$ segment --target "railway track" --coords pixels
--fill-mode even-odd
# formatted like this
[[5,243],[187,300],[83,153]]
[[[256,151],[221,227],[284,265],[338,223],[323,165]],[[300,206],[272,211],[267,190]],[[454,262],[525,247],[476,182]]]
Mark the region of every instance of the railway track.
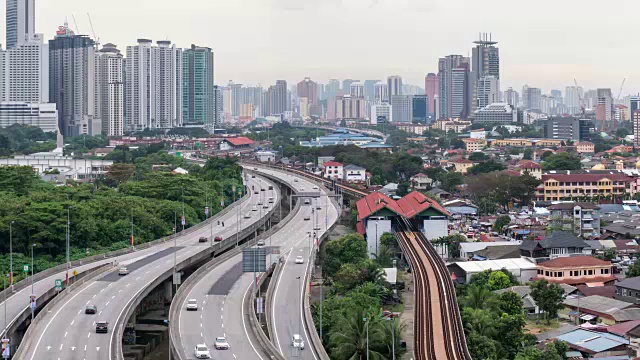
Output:
[[421,232],[413,230],[411,225],[404,217],[398,224],[396,233],[401,247],[408,259],[413,271],[415,286],[415,310],[414,323],[415,345],[415,360],[439,360],[443,359],[456,360],[472,360],[467,348],[465,337],[456,300],[455,290],[445,265],[435,250]]

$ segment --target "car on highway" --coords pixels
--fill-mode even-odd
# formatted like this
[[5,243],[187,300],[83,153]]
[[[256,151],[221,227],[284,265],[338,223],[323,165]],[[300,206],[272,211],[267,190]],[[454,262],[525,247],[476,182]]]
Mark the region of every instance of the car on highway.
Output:
[[195,299],[190,299],[187,301],[186,310],[189,311],[197,311],[198,309],[198,301]]
[[264,206],[263,204],[263,209],[268,209],[269,207],[266,203]]
[[122,276],[123,275],[128,275],[129,273],[129,271],[127,267],[120,267],[118,271],[118,274]]
[[296,178],[293,179],[294,182],[298,182],[298,179]]
[[253,206],[252,209],[252,211],[257,211],[258,210],[257,206]]
[[198,359],[210,359],[211,357],[208,347],[204,344],[197,344],[194,349],[194,356]]
[[305,206],[306,205],[310,204],[310,200],[309,199],[305,199],[304,202]]
[[313,189],[318,190],[319,188],[316,184],[315,186],[314,184]]
[[301,191],[305,191],[305,189],[306,188],[302,187],[298,189]]
[[257,242],[257,246],[260,247],[266,246],[265,245],[265,241],[263,240],[258,240]]
[[318,204],[316,208],[317,210],[321,210],[322,209],[321,205]]
[[320,230],[320,226],[321,225],[317,224],[314,226],[314,230]]
[[96,333],[108,333],[108,322],[106,321],[98,321],[97,320],[95,329]]
[[304,263],[304,259],[303,256],[297,256],[295,260],[295,263],[298,264],[302,264]]
[[199,239],[199,243],[206,243],[208,240],[208,238],[206,237],[200,237]]
[[246,214],[245,212],[244,218],[247,219],[251,218],[251,213],[247,212]]
[[214,345],[215,349],[220,350],[228,350],[230,346],[229,345],[225,337],[216,337]]
[[219,242],[222,241],[222,237],[220,236],[215,236],[214,240],[215,242]]
[[261,188],[261,191],[267,191],[263,188]]
[[257,204],[258,205],[263,205],[263,201],[261,200],[259,200]]
[[269,185],[268,189],[271,190],[273,190],[273,186],[271,185]]
[[270,203],[274,203],[274,198],[272,197],[270,197],[268,202]]
[[254,194],[258,194],[260,193],[256,190],[255,189]]
[[300,335],[298,334],[294,334],[292,337],[292,347],[300,350],[304,350],[304,342]]
[[252,178],[255,178],[255,175],[252,175]]
[[311,217],[309,216],[311,215],[305,215],[304,218],[305,221],[309,221]]
[[96,314],[97,312],[97,306],[92,304],[88,304],[85,309],[85,314]]

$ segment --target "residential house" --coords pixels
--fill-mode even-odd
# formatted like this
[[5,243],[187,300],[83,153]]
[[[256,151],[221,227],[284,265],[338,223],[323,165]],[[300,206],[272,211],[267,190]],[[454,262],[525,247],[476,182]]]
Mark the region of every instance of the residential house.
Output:
[[465,144],[465,149],[467,152],[471,152],[482,151],[487,145],[487,140],[478,138],[464,138],[463,141]]
[[344,177],[344,165],[341,163],[334,161],[328,161],[323,163],[324,169],[324,177],[330,179],[343,179]]
[[564,309],[560,310],[558,314],[560,318],[575,321],[577,317],[582,322],[598,323],[606,325],[612,325],[623,322],[634,320],[640,320],[640,309],[631,303],[597,295],[583,297],[568,297],[563,301]]
[[344,166],[343,173],[344,171],[344,180],[348,182],[362,182],[362,183],[366,182],[366,169],[352,164]]
[[640,277],[631,277],[618,282],[614,284],[616,291],[615,298],[618,300],[624,301],[636,304],[640,304]]
[[580,142],[576,143],[576,152],[581,153],[591,153],[591,154],[595,152],[595,146],[593,143],[584,141],[586,142]]
[[595,201],[621,199],[628,195],[633,195],[631,189],[631,183],[635,180],[622,172],[611,171],[603,173],[578,173],[567,171],[566,172],[550,173],[542,175],[542,182],[536,190],[536,197],[537,201],[553,201],[587,199]]
[[469,168],[475,165],[472,161],[466,159],[460,158],[456,159],[453,159],[449,162],[454,165],[454,171],[466,174]]
[[494,260],[480,261],[465,261],[449,263],[447,267],[449,271],[452,275],[452,279],[457,282],[462,284],[470,282],[472,276],[487,270],[492,270],[496,271],[505,269],[512,273],[521,284],[525,284],[535,278],[537,270],[536,265],[532,262],[526,259],[520,258],[515,258],[511,259]]
[[426,175],[422,173],[419,173],[410,178],[410,180],[413,188],[417,190],[425,190],[431,187],[433,183],[433,179],[430,178]]
[[630,342],[626,339],[617,335],[602,332],[598,332],[585,329],[577,329],[556,337],[556,340],[564,342],[572,349],[577,351],[575,356],[571,355],[571,359],[596,358],[623,360],[629,359],[629,353],[628,346]]
[[[495,291],[493,291],[497,294],[501,294],[507,292],[513,292],[520,296],[523,303],[523,308],[527,314],[538,314],[540,310],[535,301],[530,294],[531,290],[530,286],[523,285],[521,286],[515,286]],[[560,284],[564,291],[566,296],[574,293],[577,291],[576,287],[564,284]]]
[[439,188],[433,188],[427,191],[427,193],[433,197],[442,200],[446,200],[450,198],[451,197],[451,193]]
[[[459,244],[460,250],[460,258],[466,260],[494,260],[479,254],[482,252],[485,254],[494,252],[489,248],[498,247],[502,249],[495,252],[500,252],[505,251],[514,255],[510,258],[516,258],[520,257],[520,247],[521,241],[496,241],[494,242],[462,242]],[[515,249],[518,253],[513,253]]]
[[251,148],[254,142],[250,139],[246,137],[228,137],[221,140],[219,144],[219,149],[223,151],[235,150],[242,149],[246,149]]
[[522,160],[518,162],[517,166],[516,166],[521,175],[528,173],[532,176],[539,180],[542,178],[542,167],[537,163],[533,161],[529,160]]
[[549,220],[552,227],[564,230],[571,231],[576,235],[585,238],[596,237],[600,235],[600,209],[596,204],[581,202],[561,202],[550,206],[547,208],[550,212]]
[[611,262],[602,260],[589,256],[575,256],[573,257],[559,257],[552,260],[545,261],[537,264],[537,275],[536,280],[544,279],[551,283],[562,283],[572,285],[588,284],[592,286],[601,286],[611,284],[617,279],[613,274],[613,268]]
[[584,242],[571,233],[564,231],[555,231],[540,241],[532,240],[524,240],[520,246],[521,252],[521,256],[534,259],[538,262],[559,257],[563,257],[581,255],[591,255],[591,248]]

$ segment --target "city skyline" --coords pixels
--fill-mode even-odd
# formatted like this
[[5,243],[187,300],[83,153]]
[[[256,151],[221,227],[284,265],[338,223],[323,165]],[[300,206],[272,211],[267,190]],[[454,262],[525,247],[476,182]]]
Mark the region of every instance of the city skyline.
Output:
[[[321,2],[278,0],[240,0],[222,3],[193,0],[188,8],[178,3],[164,2],[148,8],[147,3],[118,0],[106,3],[71,0],[61,3],[36,1],[36,33],[43,33],[45,41],[53,37],[56,28],[67,18],[72,28],[76,28],[71,15],[75,14],[81,34],[93,35],[86,13],[91,14],[96,35],[103,43],[112,42],[122,49],[135,44],[137,38],[167,39],[183,49],[193,44],[210,47],[216,52],[216,83],[222,85],[231,79],[237,83],[271,85],[278,79],[286,79],[291,85],[307,77],[322,84],[331,79],[382,79],[395,74],[402,76],[405,84],[423,85],[426,73],[437,72],[437,59],[450,54],[470,56],[471,49],[480,32],[490,32],[501,47],[501,87],[519,89],[525,84],[543,89],[545,93],[572,85],[574,76],[584,88],[610,87],[616,96],[622,78],[628,77],[623,94],[637,93],[640,89],[640,72],[632,61],[640,51],[622,37],[606,34],[600,29],[609,26],[623,33],[631,31],[633,9],[640,10],[640,4],[625,0],[625,11],[616,17],[602,18],[596,9],[584,1],[578,12],[571,4],[543,0],[535,4],[519,6],[521,13],[539,21],[523,22],[520,15],[511,13],[512,4],[504,0],[489,0],[480,4],[470,1],[452,3],[440,0],[424,5],[415,0],[334,0]],[[583,22],[596,18],[601,27],[589,28],[572,27],[549,16],[548,12],[552,7],[554,14],[566,13]],[[354,35],[356,42],[336,42],[331,39],[347,34],[349,29],[360,29]],[[361,35],[368,26],[378,34],[374,37]],[[424,36],[424,46],[416,46],[415,36]],[[297,29],[305,29],[303,37]],[[616,61],[616,67],[610,66],[611,61]],[[317,24],[309,27],[310,20]],[[456,27],[447,26],[455,21]],[[402,33],[411,34],[404,39]]]

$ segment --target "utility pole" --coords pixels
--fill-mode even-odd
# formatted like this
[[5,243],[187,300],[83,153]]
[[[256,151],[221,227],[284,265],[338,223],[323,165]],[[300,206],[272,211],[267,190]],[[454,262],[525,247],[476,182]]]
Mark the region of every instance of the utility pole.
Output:
[[182,189],[182,230],[184,231],[186,221],[185,217],[184,200],[184,186]]
[[[13,279],[13,260],[12,241],[12,225],[14,222],[12,219],[10,222],[10,286],[12,294],[14,290]],[[6,322],[5,325],[6,327]]]
[[[31,249],[31,295],[35,297],[34,291],[34,287],[33,278],[34,272],[33,268],[34,264],[34,249],[36,245],[37,244],[32,244]],[[33,323],[34,318],[34,314],[35,310],[34,306],[31,306],[31,319]],[[5,305],[6,307],[6,302]],[[6,322],[5,325],[6,327]]]

